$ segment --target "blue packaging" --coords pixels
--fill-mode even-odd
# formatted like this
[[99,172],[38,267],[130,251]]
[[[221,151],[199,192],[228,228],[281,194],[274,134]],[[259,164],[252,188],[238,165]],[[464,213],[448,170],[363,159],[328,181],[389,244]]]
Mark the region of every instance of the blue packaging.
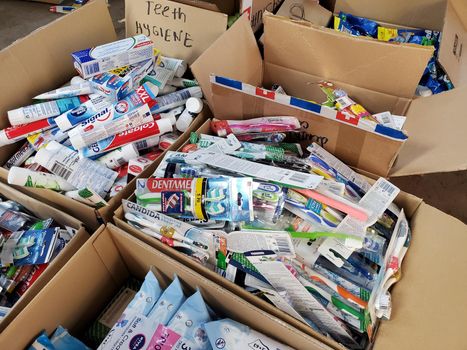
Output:
[[342,12],[340,12],[338,17],[335,17],[334,28],[340,31],[349,33],[350,34],[358,36],[368,36],[376,38],[378,33],[378,23],[369,19],[357,16]]
[[165,326],[178,310],[180,306],[184,303],[186,299],[182,289],[181,283],[176,275],[172,282],[166,289],[162,294],[158,301],[154,307],[150,312],[148,316],[149,321],[153,323],[155,329],[159,323]]

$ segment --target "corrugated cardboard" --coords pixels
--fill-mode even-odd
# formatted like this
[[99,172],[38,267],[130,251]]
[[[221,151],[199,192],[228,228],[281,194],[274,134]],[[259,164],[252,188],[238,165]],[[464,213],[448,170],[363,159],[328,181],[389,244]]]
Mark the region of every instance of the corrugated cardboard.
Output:
[[261,28],[263,14],[267,11],[272,13],[276,10],[283,0],[240,0],[240,13],[243,14],[245,13],[250,21],[253,31],[256,32]]
[[[314,31],[309,32],[311,26],[298,24],[284,18],[266,14],[263,19],[265,24],[265,41],[264,45],[265,57],[263,62],[246,17],[242,17],[193,64],[192,71],[200,83],[211,106],[215,117],[222,119],[246,119],[260,116],[291,115],[299,118],[306,133],[304,143],[318,139],[327,141],[321,144],[350,165],[378,174],[386,176],[403,142],[357,128],[347,122],[328,119],[310,112],[282,105],[274,101],[217,85],[209,86],[208,75],[213,74],[231,78],[255,86],[271,86],[274,82],[282,85],[289,94],[308,100],[324,102],[325,96],[315,84],[324,77],[314,74],[313,68],[319,64],[316,58],[320,55],[308,43],[308,33],[314,35]],[[347,84],[343,81],[336,81],[337,84],[348,90],[349,94],[372,112],[391,111],[396,114],[405,114],[410,102],[408,98],[399,95],[377,92],[359,86]]]
[[53,218],[58,224],[69,226],[78,230],[75,236],[62,252],[52,261],[42,274],[28,290],[19,300],[7,316],[0,323],[0,332],[28,305],[39,292],[80,248],[86,241],[89,237],[88,233],[83,228],[81,222],[67,214],[60,211],[52,207],[38,201],[4,184],[0,183],[0,194],[5,197],[19,203],[39,218]]
[[223,33],[227,30],[228,15],[221,12],[209,10],[204,6],[196,7],[197,3],[192,1],[192,5],[166,0],[147,1],[143,0],[134,0],[125,2],[126,37],[139,34],[143,34],[150,37],[163,55],[184,59],[190,64]]
[[[30,104],[32,97],[42,92],[51,90],[61,85],[77,74],[73,67],[73,63],[70,53],[81,49],[117,40],[105,0],[96,0],[90,2],[81,8],[39,29],[8,47],[0,52],[0,73],[3,77],[0,81],[0,90],[4,92],[0,97],[0,115],[6,116],[7,111],[21,106]],[[101,223],[109,221],[112,217],[122,198],[127,198],[133,191],[134,181],[129,184],[130,188],[125,188],[109,201],[109,206],[96,210],[91,207],[60,194],[49,190],[14,186],[19,190],[76,217],[81,221],[92,231],[98,228]],[[196,130],[210,113],[207,109],[194,120],[190,127],[171,148],[176,149],[189,135],[190,131]],[[0,157],[0,164],[4,164],[24,141],[1,148]],[[0,168],[0,180],[6,182],[8,173],[4,168]],[[8,121],[6,117],[0,119],[0,128],[8,127]]]
[[[375,349],[417,349],[421,347],[435,350],[443,347],[446,341],[449,345],[446,349],[458,349],[463,340],[462,328],[467,320],[467,315],[463,315],[467,308],[467,302],[459,299],[467,286],[467,282],[459,277],[467,267],[467,259],[462,252],[463,246],[467,241],[467,226],[456,219],[426,204],[421,199],[401,191],[395,202],[403,209],[410,221],[413,237],[409,250],[402,267],[402,279],[393,290],[393,319],[381,322],[376,340]],[[155,239],[147,236],[124,221],[122,206],[115,213],[114,221],[116,225],[154,247],[184,264],[262,309],[336,349],[342,349],[339,345],[319,335],[287,314],[250,294],[243,289]],[[209,120],[196,133],[210,133]],[[438,275],[442,275],[443,282],[439,284]],[[453,326],[447,330],[443,325],[449,324]],[[442,329],[442,336],[434,329]],[[448,322],[456,318],[455,324]],[[438,232],[445,232],[441,236]],[[436,251],[436,258],[432,257]],[[129,199],[134,200],[134,196]]]
[[291,19],[308,21],[317,25],[323,26],[327,26],[332,17],[332,12],[321,6],[318,2],[306,0],[285,0],[278,10],[276,14],[279,16],[287,17]]
[[439,55],[439,61],[445,69],[456,87],[465,86],[467,82],[467,60],[462,53],[463,44],[467,44],[467,2],[463,0],[413,0],[409,1],[399,0],[388,1],[384,0],[336,0],[334,12],[338,13],[341,11],[400,26],[437,30],[443,32]]
[[101,227],[66,266],[20,315],[10,325],[0,336],[0,349],[23,349],[43,329],[50,333],[59,325],[69,328],[72,334],[79,335],[82,330],[86,329],[130,275],[142,279],[152,266],[161,286],[165,288],[176,273],[188,293],[192,293],[196,287],[200,289],[204,299],[216,312],[245,324],[296,349],[325,350],[330,349],[307,335],[300,332],[295,328],[264,312],[216,284],[204,278],[194,271],[112,225]]
[[55,4],[57,5],[62,3],[64,1],[62,0],[27,0],[30,1],[46,3]]

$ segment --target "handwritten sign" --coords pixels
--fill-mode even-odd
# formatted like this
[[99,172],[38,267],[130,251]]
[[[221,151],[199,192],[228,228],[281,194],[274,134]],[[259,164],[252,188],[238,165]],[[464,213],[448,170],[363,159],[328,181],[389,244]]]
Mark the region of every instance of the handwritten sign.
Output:
[[212,11],[167,0],[132,0],[126,2],[126,35],[131,36],[139,34],[143,34],[151,38],[154,42],[155,47],[161,50],[162,55],[184,59],[190,64],[216,40],[227,28],[227,14]]
[[240,13],[247,13],[250,20],[253,31],[256,32],[260,27],[262,23],[262,19],[264,11],[273,12],[284,0],[242,0],[241,4],[241,8]]

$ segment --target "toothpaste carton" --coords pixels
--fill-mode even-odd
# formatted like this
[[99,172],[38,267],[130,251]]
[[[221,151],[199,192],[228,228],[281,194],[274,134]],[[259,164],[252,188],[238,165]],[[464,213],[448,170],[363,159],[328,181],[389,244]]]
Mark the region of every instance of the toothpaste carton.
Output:
[[149,38],[144,35],[138,35],[133,37],[113,42],[103,45],[86,49],[72,53],[75,68],[82,77],[86,79],[98,74],[106,72],[119,67],[130,65],[145,61],[153,58],[153,43]]

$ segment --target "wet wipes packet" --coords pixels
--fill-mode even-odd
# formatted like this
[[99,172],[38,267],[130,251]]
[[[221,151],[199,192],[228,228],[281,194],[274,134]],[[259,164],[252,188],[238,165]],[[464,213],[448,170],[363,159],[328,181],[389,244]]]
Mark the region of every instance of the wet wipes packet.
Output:
[[204,326],[210,342],[213,349],[233,350],[244,349],[259,349],[282,350],[292,350],[293,348],[282,344],[256,331],[245,325],[230,319],[225,319],[206,323]]
[[[208,309],[203,299],[200,291],[199,290],[190,297],[183,304],[174,316],[168,323],[166,328],[159,326],[156,332],[157,339],[162,339],[164,332],[175,333],[180,337],[171,349],[179,349],[189,348],[192,350],[206,350],[211,349],[211,347],[205,331],[203,327],[203,324],[212,320]],[[178,345],[176,344],[184,344],[185,347]]]
[[166,289],[161,296],[153,308],[148,315],[148,321],[154,324],[154,329],[159,324],[166,325],[173,317],[180,307],[186,300],[180,281],[176,275],[175,275],[174,279],[170,285]]
[[68,330],[67,330],[60,325],[55,331],[50,339],[44,332],[40,335],[28,349],[29,350],[91,350],[86,345],[76,338],[69,334]]
[[100,350],[105,349],[113,349],[116,344],[118,343],[121,336],[129,326],[132,318],[136,315],[140,315],[147,316],[158,300],[162,293],[162,290],[157,279],[152,271],[149,271],[146,276],[144,281],[140,289],[128,306],[126,308],[119,320],[112,328],[100,345],[98,349]]

